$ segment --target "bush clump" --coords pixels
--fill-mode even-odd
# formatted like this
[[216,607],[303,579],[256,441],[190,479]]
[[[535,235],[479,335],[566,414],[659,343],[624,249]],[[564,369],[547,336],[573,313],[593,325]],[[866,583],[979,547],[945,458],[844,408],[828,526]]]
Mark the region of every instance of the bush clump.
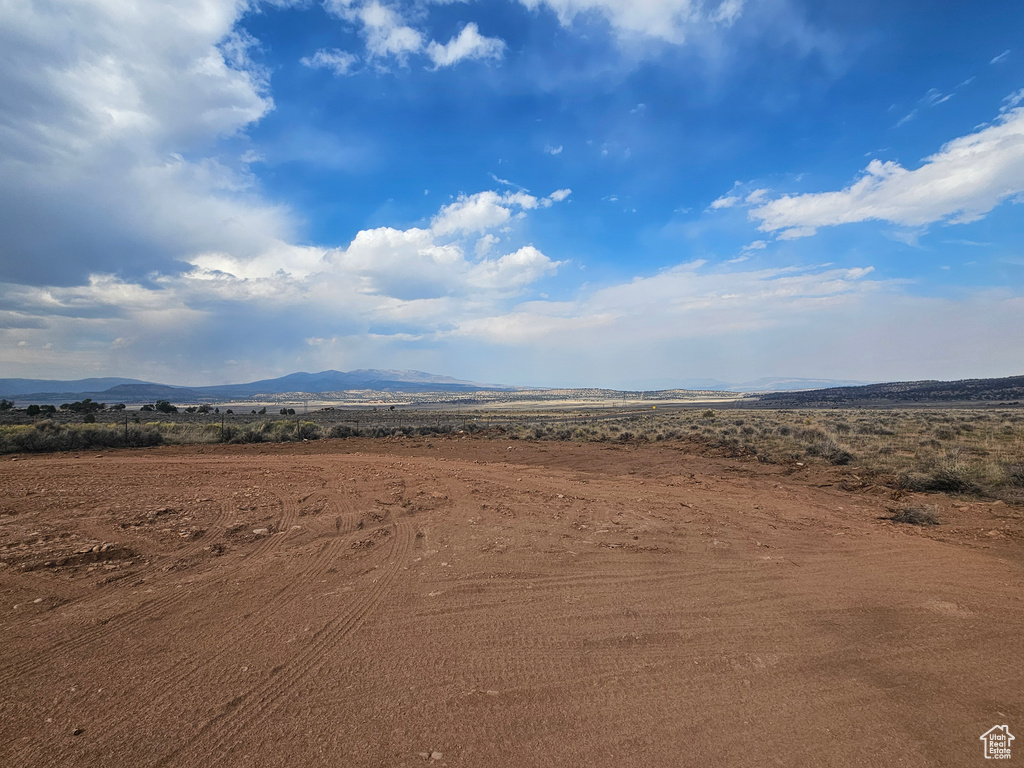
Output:
[[915,507],[905,507],[907,508],[890,509],[891,515],[889,519],[894,522],[899,523],[923,526],[939,525],[940,521],[934,510]]
[[23,425],[0,428],[0,453],[66,451],[124,447],[147,447],[161,444],[164,438],[158,430],[147,426],[131,426],[126,433],[122,427],[94,424],[62,425],[49,420],[44,420],[32,425]]
[[808,456],[816,456],[825,460],[834,465],[849,465],[854,459],[853,454],[846,450],[833,439],[823,435],[816,437],[812,443],[805,449]]
[[897,487],[903,490],[925,492],[936,492],[970,494],[977,494],[981,492],[980,488],[971,478],[964,468],[955,464],[942,464],[925,473],[904,473],[897,478]]
[[1004,466],[1004,472],[1008,484],[1015,487],[1024,488],[1024,464],[1009,464]]

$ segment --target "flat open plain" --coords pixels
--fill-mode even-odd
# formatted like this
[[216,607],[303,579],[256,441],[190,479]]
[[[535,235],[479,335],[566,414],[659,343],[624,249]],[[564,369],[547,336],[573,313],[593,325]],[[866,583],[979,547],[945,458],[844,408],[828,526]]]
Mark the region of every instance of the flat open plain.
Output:
[[[764,464],[678,442],[638,446],[517,441],[451,437],[236,446],[198,446],[1,458],[0,468],[0,764],[7,766],[516,766],[985,766],[980,734],[1005,722],[1024,744],[1024,520],[1018,507],[939,496],[891,498],[889,489],[862,483],[850,469]],[[923,529],[883,519],[894,504],[932,504],[944,524]]]

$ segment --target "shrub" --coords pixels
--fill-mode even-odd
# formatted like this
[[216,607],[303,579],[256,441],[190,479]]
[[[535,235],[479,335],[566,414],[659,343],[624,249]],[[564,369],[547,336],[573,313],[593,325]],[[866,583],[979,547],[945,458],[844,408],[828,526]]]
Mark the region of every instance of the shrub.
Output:
[[265,442],[267,435],[266,423],[248,425],[236,433],[232,442],[253,443],[260,443]]
[[1017,487],[1024,487],[1024,464],[1010,464],[1003,467],[1007,481],[1010,485]]
[[807,455],[820,457],[834,465],[848,465],[854,458],[853,454],[843,448],[834,440],[826,436],[821,436],[809,445],[806,450]]
[[923,526],[940,524],[939,518],[933,510],[913,507],[896,509],[890,509],[891,515],[889,519],[894,522],[899,523]]
[[914,491],[929,492],[964,493],[969,494],[979,493],[981,489],[968,475],[967,471],[958,465],[950,464],[943,464],[925,473],[906,473],[899,476],[897,480],[897,486],[902,489]]

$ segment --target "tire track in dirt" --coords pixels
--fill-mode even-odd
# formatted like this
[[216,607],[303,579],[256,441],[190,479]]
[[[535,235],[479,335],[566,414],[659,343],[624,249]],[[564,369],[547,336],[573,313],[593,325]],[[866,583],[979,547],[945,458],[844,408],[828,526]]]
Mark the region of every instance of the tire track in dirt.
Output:
[[[323,512],[313,518],[321,532],[328,533],[332,524],[335,534],[344,536],[356,531],[360,516],[359,512],[351,504],[352,495],[344,489],[328,487],[311,492],[303,501],[316,500],[322,498],[331,508],[329,513]],[[328,522],[328,518],[333,518],[333,522]]]
[[267,722],[285,702],[292,698],[304,679],[312,677],[328,663],[331,649],[343,644],[347,638],[359,629],[371,613],[385,600],[411,549],[414,536],[411,524],[395,522],[392,526],[395,532],[392,545],[385,555],[392,565],[375,583],[372,589],[360,596],[348,610],[315,632],[307,645],[291,664],[281,667],[263,683],[234,698],[222,707],[222,711],[204,724],[188,746],[174,751],[155,762],[153,768],[161,768],[179,763],[188,764],[199,760],[216,762],[218,756],[231,751],[241,740],[244,734]]
[[[357,535],[373,537],[376,530],[389,530],[395,526],[361,530],[356,527],[357,513],[350,511],[335,517],[347,519],[347,525],[326,542],[310,557],[305,559],[306,567],[283,587],[272,594],[261,604],[260,615],[247,622],[243,619],[221,626],[220,633],[225,642],[217,652],[199,657],[187,655],[168,667],[160,674],[157,688],[168,693],[177,690],[190,679],[198,677],[205,670],[215,670],[222,659],[235,650],[233,639],[260,623],[290,601],[294,595],[302,593],[309,583],[324,575],[339,558],[351,550]],[[73,756],[65,753],[56,753],[48,746],[26,756],[30,758],[27,764],[42,766],[66,765]],[[128,714],[116,721],[104,723],[105,738],[113,743],[118,743],[118,737],[136,727],[134,717]],[[255,567],[250,553],[217,578],[219,582],[230,579],[240,571]],[[174,696],[169,696],[153,708],[153,713],[160,719],[175,707]],[[217,676],[217,682],[226,686],[231,683],[222,676]],[[264,549],[264,557],[273,556],[273,550]],[[298,503],[289,503],[294,509],[298,511]],[[328,500],[336,510],[339,506]],[[176,601],[181,596],[171,594]]]
[[[52,664],[55,656],[73,652],[111,633],[126,633],[139,624],[147,621],[155,614],[180,600],[182,594],[166,586],[162,594],[104,619],[98,624],[78,629],[73,636],[63,638],[53,643],[42,652],[25,653],[20,657],[8,658],[4,669],[0,670],[0,686],[6,686],[18,677],[32,673]],[[152,558],[150,570],[166,569],[202,550],[204,543],[201,537],[172,552]],[[228,502],[222,502],[220,513],[210,526],[222,533],[227,529],[227,524],[231,517]]]
[[[231,638],[260,623],[267,621],[265,617],[274,615],[283,606],[289,603],[294,595],[302,594],[309,584],[323,576],[342,555],[351,549],[356,533],[372,535],[372,531],[358,531],[353,513],[347,513],[345,519],[352,518],[347,526],[338,526],[328,541],[322,543],[312,555],[303,559],[304,568],[279,589],[271,594],[260,604],[260,616],[250,621],[241,620],[223,626],[222,634],[227,642],[221,650],[192,663],[190,668],[176,670],[173,675],[161,678],[162,687],[169,688],[176,686],[198,673],[204,667],[213,668],[219,660],[234,649]],[[234,567],[229,575],[233,575],[244,567],[251,568],[259,565],[253,563],[251,555]],[[264,558],[274,556],[275,548],[263,551]],[[297,511],[300,504],[292,504]],[[173,670],[180,665],[174,665]]]
[[291,496],[272,489],[267,490],[273,496],[281,507],[281,516],[273,525],[274,530],[264,537],[257,546],[250,550],[246,556],[246,560],[254,560],[269,554],[278,548],[291,531],[293,525],[296,525],[299,518],[299,506]]
[[[459,687],[465,690],[526,689],[574,683],[577,677],[597,680],[627,675],[653,664],[663,664],[678,658],[685,644],[697,638],[711,638],[718,629],[687,609],[666,625],[662,608],[652,608],[643,593],[662,593],[668,585],[703,589],[718,576],[718,571],[695,574],[672,572],[660,578],[627,581],[610,578],[597,585],[578,581],[575,587],[530,590],[521,584],[518,602],[504,589],[483,592],[446,590],[437,599],[451,593],[451,605],[418,611],[412,616],[391,624],[388,632],[400,638],[395,644],[403,648],[419,648],[415,636],[443,637],[442,627],[457,624],[463,636],[474,638],[474,653],[458,652],[458,662],[436,670],[435,676],[451,676],[456,668]],[[527,610],[509,611],[510,605],[530,605]],[[623,588],[634,599],[622,603]]]

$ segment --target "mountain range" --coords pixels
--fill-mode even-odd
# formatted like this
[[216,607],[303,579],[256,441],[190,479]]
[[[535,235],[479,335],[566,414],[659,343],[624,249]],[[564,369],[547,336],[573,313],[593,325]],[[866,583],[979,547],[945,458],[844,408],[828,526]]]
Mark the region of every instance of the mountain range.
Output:
[[359,390],[402,392],[468,392],[517,389],[512,387],[477,383],[418,371],[362,369],[346,372],[330,370],[317,373],[299,372],[276,378],[238,384],[184,387],[124,378],[94,378],[69,381],[34,379],[0,379],[0,396],[21,402],[58,403],[88,398],[102,402],[144,403],[164,399],[179,403],[253,398],[262,395],[275,395],[289,393],[315,394]]
[[[185,387],[125,378],[90,378],[70,381],[8,378],[0,380],[0,396],[22,404],[57,404],[90,398],[98,402],[136,404],[166,400],[179,404],[253,399],[278,395],[313,395],[357,391],[420,393],[432,392],[469,393],[485,391],[521,391],[539,388],[515,387],[473,382],[418,371],[402,370],[361,369],[347,372],[331,370],[314,373],[303,372],[240,384]],[[741,384],[732,384],[712,379],[699,379],[650,382],[645,391],[664,389],[708,390],[755,394],[758,405],[776,407],[808,405],[831,406],[855,403],[879,403],[937,401],[1011,401],[1024,399],[1024,376],[995,379],[978,379],[942,382],[938,381],[897,382],[865,385],[858,382],[793,378],[763,378]]]

